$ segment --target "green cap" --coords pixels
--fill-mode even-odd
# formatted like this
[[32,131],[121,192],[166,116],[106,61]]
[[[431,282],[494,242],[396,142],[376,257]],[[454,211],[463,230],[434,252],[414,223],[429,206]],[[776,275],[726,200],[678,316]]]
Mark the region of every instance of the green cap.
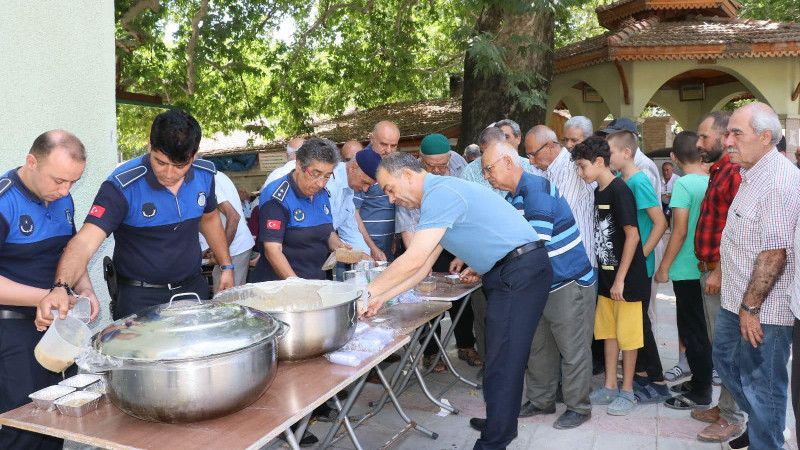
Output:
[[443,134],[429,134],[421,141],[420,150],[423,155],[435,155],[448,153],[451,150],[449,141]]

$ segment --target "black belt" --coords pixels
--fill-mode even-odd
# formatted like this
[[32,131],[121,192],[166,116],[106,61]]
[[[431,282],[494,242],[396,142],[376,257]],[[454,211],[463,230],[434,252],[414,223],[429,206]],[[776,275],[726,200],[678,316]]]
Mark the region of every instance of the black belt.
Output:
[[531,242],[518,247],[511,251],[497,262],[494,267],[496,267],[525,254],[537,249],[544,247],[544,241],[539,241]]
[[117,283],[125,285],[147,288],[158,289],[163,289],[174,290],[179,289],[185,285],[194,281],[198,278],[202,277],[202,273],[197,273],[184,280],[175,283],[159,284],[153,284],[125,277],[121,275],[117,274]]
[[8,310],[0,310],[0,320],[9,319],[16,319],[33,320],[36,318],[35,313],[28,313],[28,314],[16,311]]

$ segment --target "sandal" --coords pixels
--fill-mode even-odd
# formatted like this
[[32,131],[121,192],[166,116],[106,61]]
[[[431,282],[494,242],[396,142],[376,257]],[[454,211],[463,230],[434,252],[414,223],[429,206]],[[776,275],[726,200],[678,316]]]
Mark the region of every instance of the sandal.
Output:
[[638,404],[643,404],[660,403],[671,398],[672,398],[666,386],[664,386],[663,390],[668,392],[663,393],[659,392],[653,383],[649,383],[645,386],[634,384],[634,393]]
[[[436,354],[432,355],[423,357],[423,364],[425,368],[429,368],[433,364],[436,359],[437,355]],[[434,366],[433,371],[438,373],[446,371],[447,369],[446,365],[441,361]]]
[[465,349],[458,348],[458,358],[467,362],[471,366],[481,366],[484,364],[479,355],[477,351],[473,348],[463,348]]
[[669,399],[664,402],[664,405],[672,409],[681,410],[704,409],[710,406],[710,403],[706,404],[699,404],[684,395],[679,395]]

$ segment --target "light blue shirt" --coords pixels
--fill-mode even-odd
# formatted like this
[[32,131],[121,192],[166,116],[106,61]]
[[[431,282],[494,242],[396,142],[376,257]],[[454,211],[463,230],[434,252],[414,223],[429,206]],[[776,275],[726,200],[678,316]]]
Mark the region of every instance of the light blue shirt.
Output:
[[363,237],[358,228],[355,216],[355,207],[353,201],[354,194],[353,190],[349,187],[346,169],[346,163],[340,162],[335,167],[333,172],[334,176],[330,178],[325,187],[329,194],[332,211],[334,229],[342,240],[356,249],[360,249],[369,255],[370,251]]
[[496,263],[517,247],[539,240],[539,236],[521,214],[508,202],[476,184],[452,177],[439,176],[427,174],[424,179],[420,221],[417,227],[417,231],[436,228],[447,228],[440,243],[446,250],[463,260],[467,265],[480,274],[484,274],[493,268]]
[[[466,166],[461,173],[460,178],[467,181],[477,183],[491,190],[504,199],[509,192],[504,191],[494,188],[489,181],[484,178],[481,162],[483,157],[479,157]],[[520,164],[524,171],[531,174],[539,176],[544,176],[542,171],[530,164],[529,159],[520,156],[519,159]]]

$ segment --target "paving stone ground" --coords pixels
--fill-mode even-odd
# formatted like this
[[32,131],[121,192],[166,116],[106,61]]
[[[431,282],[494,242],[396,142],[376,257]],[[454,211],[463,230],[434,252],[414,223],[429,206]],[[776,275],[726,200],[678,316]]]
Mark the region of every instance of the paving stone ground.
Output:
[[[573,430],[557,430],[552,427],[553,422],[565,409],[564,404],[558,404],[556,414],[519,420],[519,434],[508,449],[610,449],[696,449],[703,450],[728,449],[727,444],[702,443],[696,440],[696,435],[707,424],[691,419],[688,411],[676,411],[661,405],[637,406],[633,413],[624,417],[616,417],[606,414],[606,406],[595,406],[590,421]],[[471,449],[479,434],[468,426],[470,417],[486,417],[481,392],[459,383],[443,396],[453,405],[460,410],[459,414],[440,417],[435,414],[440,410],[426,399],[416,384],[401,396],[401,403],[412,419],[439,434],[438,440],[432,440],[414,431],[404,434],[393,447],[397,449],[425,449],[438,450]],[[675,315],[675,299],[671,284],[660,285],[656,306],[656,336],[664,369],[669,369],[676,363],[678,354]],[[390,404],[382,412],[355,431],[364,449],[375,449],[391,438],[404,424]],[[367,385],[353,409],[355,415],[369,410],[367,402],[379,398],[383,390],[379,385]],[[455,346],[451,344],[447,351],[459,372],[473,378],[478,370],[457,359]],[[427,379],[432,391],[437,392],[451,380],[450,374],[430,374]],[[787,401],[787,428],[791,434],[785,448],[797,450],[794,434],[794,416]],[[309,429],[322,438],[328,429],[328,424],[314,424]],[[339,449],[352,449],[354,445],[346,438],[333,447]],[[271,450],[289,446],[281,441],[275,441],[264,448]],[[597,387],[604,381],[601,374],[592,379]],[[715,404],[720,389],[714,388]]]

